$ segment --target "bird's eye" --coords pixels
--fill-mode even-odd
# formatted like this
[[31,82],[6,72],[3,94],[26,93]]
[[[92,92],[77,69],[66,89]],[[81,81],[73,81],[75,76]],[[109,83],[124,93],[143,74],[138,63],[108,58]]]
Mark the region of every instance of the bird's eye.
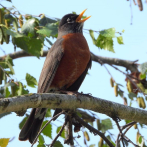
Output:
[[68,18],[67,21],[67,23],[74,23],[74,21],[70,18]]

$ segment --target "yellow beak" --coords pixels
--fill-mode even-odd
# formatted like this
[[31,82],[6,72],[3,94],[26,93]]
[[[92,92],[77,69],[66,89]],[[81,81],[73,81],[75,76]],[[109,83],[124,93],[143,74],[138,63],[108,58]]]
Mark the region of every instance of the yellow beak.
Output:
[[80,13],[76,20],[76,22],[80,23],[84,22],[92,16],[90,16],[85,18],[81,20],[81,19],[83,15],[87,9],[86,9]]

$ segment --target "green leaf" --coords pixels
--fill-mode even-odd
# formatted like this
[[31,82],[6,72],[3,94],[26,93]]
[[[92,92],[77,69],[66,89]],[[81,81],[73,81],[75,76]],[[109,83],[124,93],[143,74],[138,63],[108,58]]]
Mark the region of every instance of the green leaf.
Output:
[[44,16],[40,19],[39,24],[39,26],[44,26],[49,23],[56,23],[57,21],[46,17]]
[[142,141],[142,136],[140,136],[139,138],[139,142],[141,145]]
[[5,116],[11,114],[11,112],[8,112],[0,114],[0,119]]
[[111,29],[106,29],[102,31],[100,31],[100,33],[103,37],[107,37],[114,38],[115,36],[115,28],[109,28]]
[[13,37],[17,38],[18,37],[23,37],[25,36],[19,33],[15,32],[14,32],[8,29],[6,31],[7,34],[12,36]]
[[32,38],[36,33],[34,32],[36,32],[35,28],[37,25],[36,19],[34,18],[30,18],[32,19],[28,19],[22,27],[21,29],[21,33],[27,35],[31,36],[29,35],[31,35]]
[[16,19],[14,17],[13,21],[14,22],[12,22],[16,32],[18,31],[18,24]]
[[130,123],[132,121],[130,120],[125,120],[126,124]]
[[10,96],[10,92],[7,86],[5,89],[5,96],[6,98]]
[[140,74],[140,79],[142,80],[146,78],[146,74]]
[[144,63],[139,65],[139,69],[140,69],[142,74],[145,74],[147,71],[147,62]]
[[80,112],[76,112],[79,117],[80,117],[81,119],[82,115]]
[[60,141],[56,141],[53,146],[54,147],[63,147],[63,146]]
[[23,127],[25,123],[28,118],[27,115],[26,118],[25,116],[19,124],[19,129],[23,129],[21,128]]
[[145,89],[144,86],[141,82],[137,84],[137,85],[143,93],[144,91],[145,93]]
[[19,86],[17,92],[18,96],[22,95],[22,84],[23,83],[19,82]]
[[9,67],[11,72],[13,73],[11,74],[15,74],[13,67],[12,66],[14,65],[10,65],[12,64],[8,61],[7,60],[8,67]]
[[37,147],[46,147],[43,143],[43,145],[38,144]]
[[123,40],[122,36],[118,36],[120,37],[117,37],[117,42],[120,44],[124,44],[123,41]]
[[32,38],[26,37],[17,37],[19,38],[14,38],[15,45],[18,47],[19,47],[29,53],[35,56],[39,57],[40,56],[41,48],[43,48],[43,42],[39,39]]
[[52,109],[48,109],[46,113],[45,117],[52,117],[51,110]]
[[39,145],[43,145],[45,143],[44,138],[42,135],[39,135]]
[[11,138],[0,138],[0,147],[7,147],[7,146],[9,142],[9,139]]
[[55,23],[52,23],[48,24],[44,27],[41,29],[37,31],[37,33],[42,34],[46,36],[51,37],[49,36],[57,37],[58,31],[58,25]]
[[10,21],[12,23],[14,18],[13,17],[11,14],[5,14],[4,17],[5,19]]
[[[50,137],[52,140],[52,125],[50,124],[48,124],[44,129],[42,132],[44,135]],[[48,120],[44,121],[42,127],[49,121],[46,121]]]
[[128,96],[132,101],[134,97],[138,97],[137,96],[136,94],[131,92],[131,93],[128,94]]
[[94,45],[96,45],[96,39],[95,39],[93,30],[89,30],[89,33],[92,39]]
[[102,49],[104,49],[110,51],[114,53],[113,45],[113,41],[111,37],[105,37],[100,34],[97,39],[96,44],[96,46]]
[[[63,130],[61,134],[61,137],[65,138],[65,130]],[[56,133],[58,133],[62,127],[63,126],[59,126],[56,131]]]
[[26,72],[26,77],[27,85],[31,87],[35,88],[35,87],[37,84],[38,86],[37,81],[34,77],[27,73]]
[[[12,58],[8,55],[4,60],[5,61],[0,62],[0,65],[4,68],[10,68],[8,67],[12,68],[9,66],[14,66]],[[14,74],[14,69],[13,72]],[[8,66],[8,64],[9,64],[9,65]]]
[[108,118],[101,121],[101,128],[102,132],[104,132],[108,130],[109,129],[113,129],[112,123],[110,119]]

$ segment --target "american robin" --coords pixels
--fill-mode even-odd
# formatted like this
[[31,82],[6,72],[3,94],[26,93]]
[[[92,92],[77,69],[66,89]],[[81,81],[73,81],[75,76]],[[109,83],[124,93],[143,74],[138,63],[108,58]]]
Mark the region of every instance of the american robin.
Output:
[[[86,10],[84,10],[80,15],[72,14],[68,14],[63,17],[60,22],[58,32],[58,37],[56,41],[51,48],[48,53],[41,73],[38,86],[38,93],[48,93],[54,91],[62,90],[67,91],[78,91],[78,90],[82,83],[86,75],[88,70],[91,66],[91,60],[90,51],[86,40],[84,36],[83,35],[83,24],[86,20],[90,18],[91,17],[87,17],[83,19],[82,18],[83,15]],[[30,143],[34,143],[33,142],[38,133],[40,129],[47,110],[46,108],[33,108],[30,115],[22,129],[19,135],[19,140],[23,141],[29,139]],[[59,108],[55,110],[54,116],[60,112],[62,111]]]

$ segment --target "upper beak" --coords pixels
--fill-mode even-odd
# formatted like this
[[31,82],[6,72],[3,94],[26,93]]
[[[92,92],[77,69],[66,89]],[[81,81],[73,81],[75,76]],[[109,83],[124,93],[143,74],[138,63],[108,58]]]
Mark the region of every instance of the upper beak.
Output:
[[76,20],[76,22],[77,22],[81,23],[84,22],[92,16],[90,16],[85,18],[81,20],[81,19],[83,15],[87,9],[86,9],[80,13]]

